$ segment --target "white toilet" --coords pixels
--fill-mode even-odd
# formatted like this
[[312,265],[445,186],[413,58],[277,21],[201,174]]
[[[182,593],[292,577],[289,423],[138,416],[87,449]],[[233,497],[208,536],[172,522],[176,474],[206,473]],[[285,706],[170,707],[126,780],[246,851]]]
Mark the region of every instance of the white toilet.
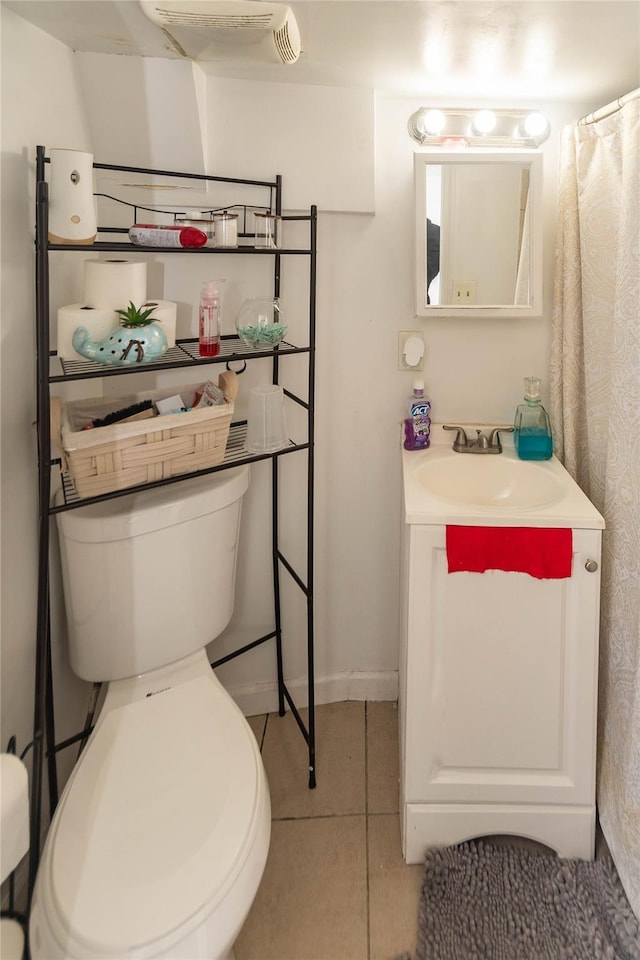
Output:
[[233,956],[232,948],[257,892],[266,860],[270,834],[269,792],[259,750],[248,723],[212,672],[204,647],[228,624],[233,608],[236,559],[242,497],[248,486],[249,467],[242,467],[58,514],[71,666],[82,679],[110,682],[93,733],[59,801],[41,859],[32,902],[29,931],[32,960],[154,958],[219,960]]

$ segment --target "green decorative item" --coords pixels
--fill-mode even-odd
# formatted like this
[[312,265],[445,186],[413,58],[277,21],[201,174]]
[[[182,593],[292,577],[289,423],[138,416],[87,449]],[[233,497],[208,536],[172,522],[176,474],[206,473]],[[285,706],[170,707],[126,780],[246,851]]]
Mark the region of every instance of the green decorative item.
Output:
[[[119,309],[115,311],[120,317],[120,326],[101,341],[90,341],[89,331],[84,327],[79,327],[73,333],[72,344],[76,352],[90,360],[108,365],[129,365],[157,360],[163,356],[168,346],[165,333],[152,316],[156,305],[148,306],[144,304],[139,308],[131,301],[126,309]],[[135,331],[135,336],[127,335],[126,330]]]
[[155,309],[155,304],[145,309],[146,303],[137,309],[132,300],[126,309],[117,309],[116,312],[120,317],[120,322],[121,326],[134,328],[147,326],[154,322],[152,316]]
[[287,330],[278,300],[271,298],[256,298],[246,300],[241,307],[236,323],[236,328],[238,335],[245,345],[253,349],[266,349],[274,347],[282,340]]

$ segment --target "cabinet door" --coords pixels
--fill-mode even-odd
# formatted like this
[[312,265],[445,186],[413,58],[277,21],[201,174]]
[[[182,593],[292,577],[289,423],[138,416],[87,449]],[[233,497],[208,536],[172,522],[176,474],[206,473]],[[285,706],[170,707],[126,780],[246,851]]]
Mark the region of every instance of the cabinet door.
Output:
[[[597,663],[601,533],[593,530],[573,530],[573,573],[566,580],[538,580],[526,574],[492,571],[481,574],[447,572],[444,526],[414,526],[408,531],[406,652],[405,726],[403,739],[405,803],[435,802],[592,803],[594,794]],[[584,567],[588,559],[598,562],[598,572],[590,573]]]

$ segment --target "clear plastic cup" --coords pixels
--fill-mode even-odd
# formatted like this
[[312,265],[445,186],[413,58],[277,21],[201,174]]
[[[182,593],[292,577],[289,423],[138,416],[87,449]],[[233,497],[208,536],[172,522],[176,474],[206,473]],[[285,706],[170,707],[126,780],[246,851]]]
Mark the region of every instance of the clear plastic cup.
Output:
[[281,242],[281,217],[277,215],[269,213],[261,213],[257,212],[254,214],[255,230],[255,246],[261,248],[280,248]]
[[288,444],[284,407],[284,397],[283,388],[278,385],[260,385],[250,389],[249,396],[249,409],[247,421],[247,431],[246,448],[249,452],[258,453],[270,453],[282,448]]

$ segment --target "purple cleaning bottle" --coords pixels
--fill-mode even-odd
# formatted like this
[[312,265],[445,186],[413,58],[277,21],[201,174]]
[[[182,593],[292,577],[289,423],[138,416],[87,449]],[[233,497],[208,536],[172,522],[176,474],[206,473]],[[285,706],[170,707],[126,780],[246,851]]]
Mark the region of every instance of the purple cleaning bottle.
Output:
[[430,447],[431,404],[424,396],[424,384],[422,380],[415,380],[410,398],[410,416],[404,420],[404,429],[405,435],[404,448],[408,450],[419,450]]

